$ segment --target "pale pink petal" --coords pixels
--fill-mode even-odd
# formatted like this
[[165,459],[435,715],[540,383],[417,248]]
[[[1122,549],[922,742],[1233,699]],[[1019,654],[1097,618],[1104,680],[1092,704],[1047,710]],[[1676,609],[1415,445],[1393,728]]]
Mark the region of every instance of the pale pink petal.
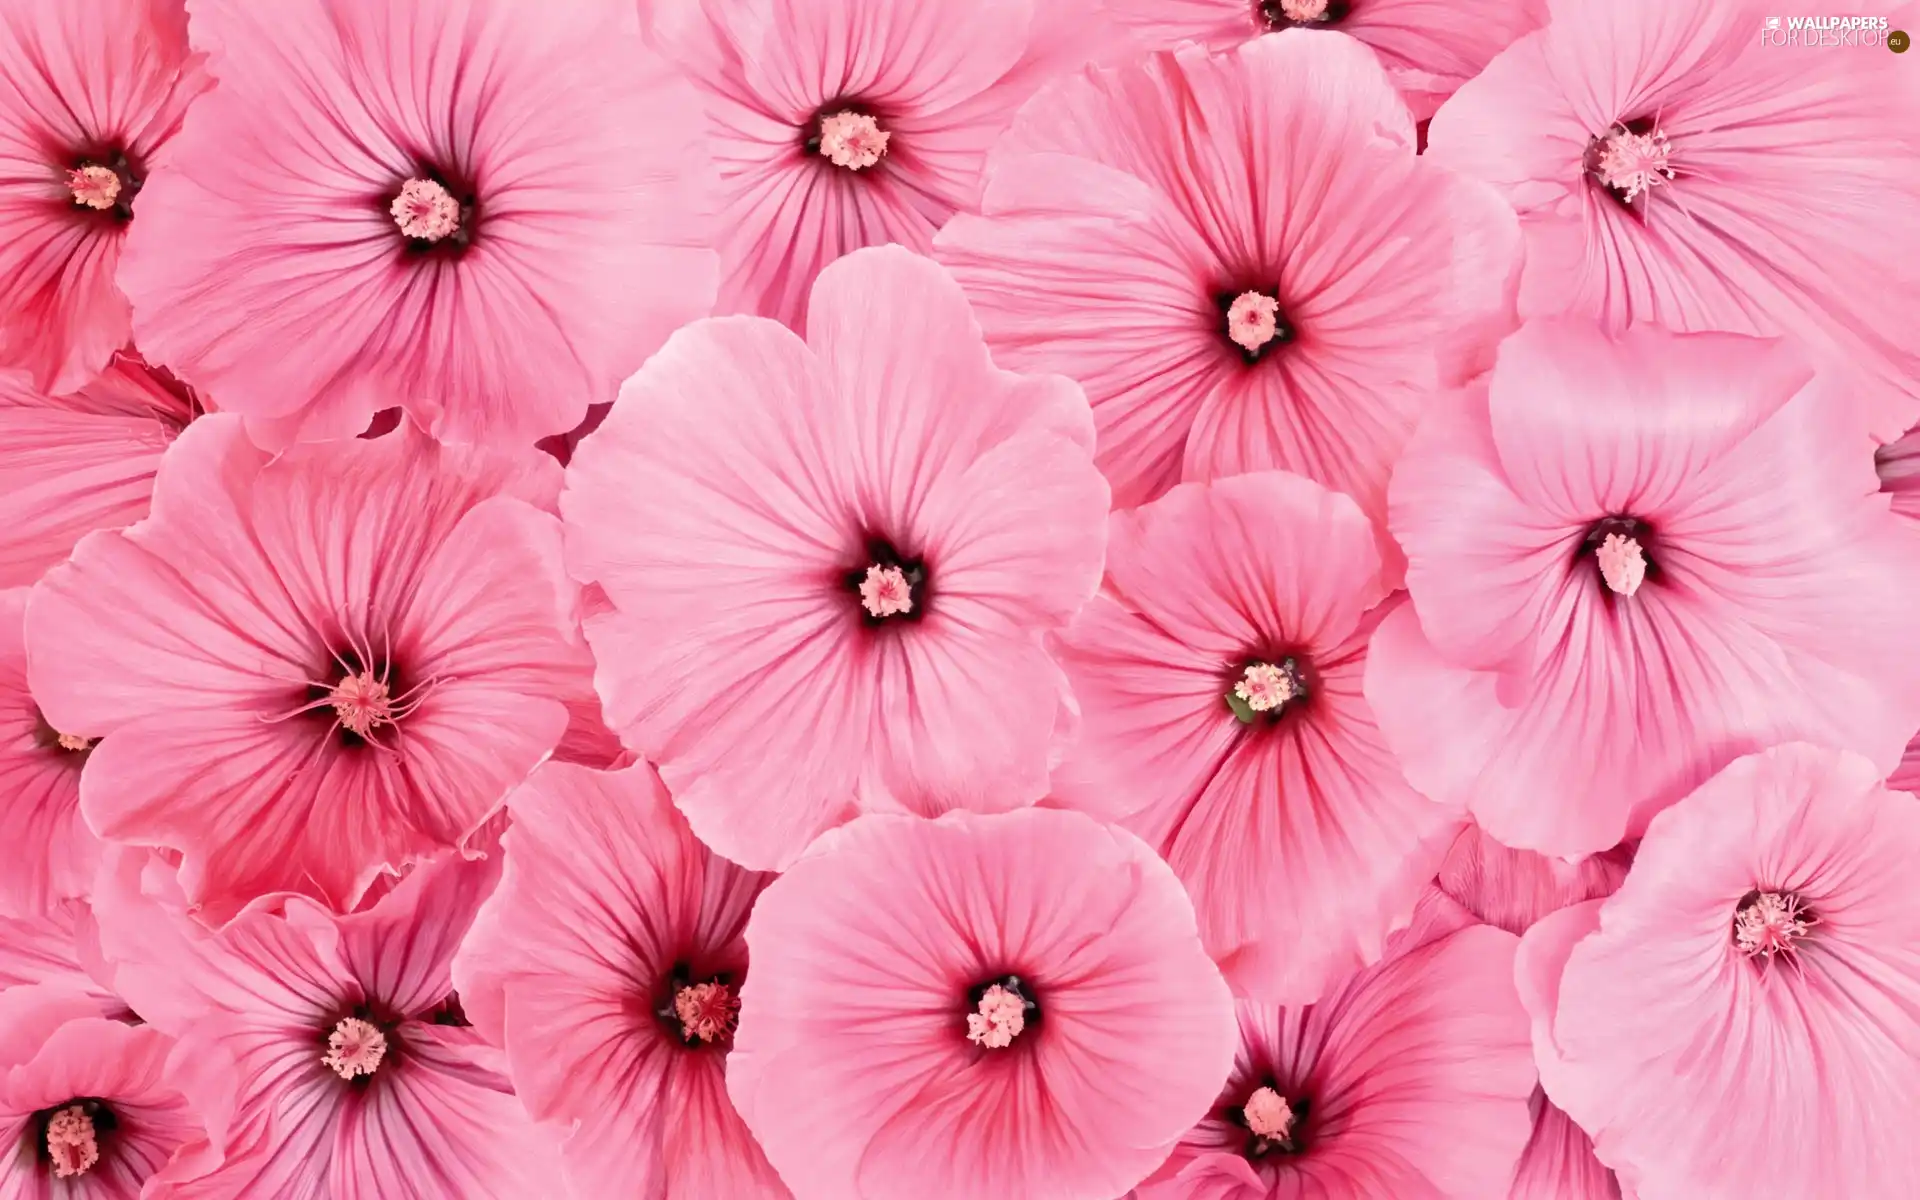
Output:
[[146,515],[160,455],[196,411],[197,404],[132,356],[118,354],[103,373],[76,394],[52,398],[31,387],[23,377],[0,377],[0,469],[10,484],[0,498],[0,583],[27,585],[68,554],[82,535],[96,528],[122,528]]
[[1613,894],[1633,861],[1630,848],[1623,846],[1574,862],[1506,847],[1471,825],[1456,838],[1439,873],[1437,885],[1482,921],[1520,935],[1543,917],[1564,907]]

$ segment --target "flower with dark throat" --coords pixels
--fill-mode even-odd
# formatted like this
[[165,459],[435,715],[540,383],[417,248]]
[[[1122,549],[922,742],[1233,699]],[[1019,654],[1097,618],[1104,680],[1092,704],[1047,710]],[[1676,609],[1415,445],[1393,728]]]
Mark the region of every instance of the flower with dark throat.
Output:
[[382,437],[299,446],[272,460],[248,440],[237,417],[216,414],[196,421],[166,454],[150,517],[125,531],[92,534],[36,587],[27,614],[31,690],[51,729],[94,738],[79,791],[89,824],[108,839],[170,848],[183,854],[182,885],[202,918],[217,925],[262,896],[293,891],[349,912],[379,875],[468,840],[561,737],[587,670],[572,587],[563,574],[554,502],[560,470],[533,448],[500,453],[434,443],[409,424]]
[[1523,943],[1517,971],[1546,1095],[1592,1136],[1596,1156],[1619,1173],[1622,1190],[1643,1200],[1770,1196],[1902,1196],[1920,1193],[1920,1158],[1904,1139],[1889,1138],[1920,1091],[1920,912],[1913,903],[1912,867],[1920,853],[1920,806],[1879,784],[1880,768],[1860,756],[1794,742],[1737,760],[1652,820],[1628,877],[1613,896],[1557,912],[1533,927]]
[[102,949],[117,963],[117,980],[138,1012],[193,1053],[230,1047],[239,1063],[236,1112],[225,1161],[196,1195],[378,1197],[382,1200],[552,1196],[559,1174],[557,1151],[516,1101],[504,1056],[468,1023],[449,966],[499,874],[499,859],[469,861],[455,851],[424,861],[376,902],[351,916],[332,914],[300,896],[287,900],[284,914],[254,909],[213,935],[179,912],[186,902],[172,871],[158,855],[122,849],[111,854],[95,897]]
[[170,169],[171,144],[189,103],[209,86],[198,55],[189,49],[185,0],[14,0],[0,27],[0,236],[0,370],[21,370],[37,392],[68,393],[84,387],[130,340],[130,309],[115,280],[123,240],[148,209],[141,190]]
[[1040,799],[1065,725],[1067,688],[1042,639],[1072,618],[1098,585],[1109,493],[1092,461],[1093,423],[1081,390],[1065,378],[1009,374],[994,367],[958,286],[934,262],[895,246],[855,251],[820,274],[805,340],[766,318],[721,317],[685,328],[628,383],[605,423],[574,452],[562,501],[570,569],[611,603],[585,616],[608,724],[658,769],[696,833],[720,855],[759,870],[783,869],[818,834],[862,811],[1013,807]]
[[652,5],[655,34],[702,91],[721,181],[717,233],[723,271],[718,311],[770,316],[804,332],[809,291],[818,273],[837,257],[865,246],[896,242],[923,253],[945,220],[977,202],[987,150],[1023,103],[1048,80],[1120,42],[1093,0],[989,0],[972,4],[900,2],[896,0],[665,0]]
[[1060,637],[1058,653],[1082,710],[1082,733],[1053,779],[1055,800],[1122,823],[1159,850],[1192,893],[1203,940],[1238,993],[1281,1003],[1306,1003],[1380,954],[1387,931],[1404,922],[1454,836],[1460,813],[1415,793],[1388,752],[1361,689],[1369,634],[1392,605],[1373,530],[1354,502],[1296,475],[1266,472],[1184,486],[1111,522],[1106,588]]
[[514,824],[504,837],[505,873],[453,965],[454,981],[477,1027],[505,1048],[521,1103],[561,1149],[574,1194],[584,1197],[627,1195],[697,1200],[787,1200],[787,1192],[725,1096],[725,1069],[749,972],[743,930],[755,899],[770,877],[737,868],[697,842],[652,768],[643,763],[611,774],[564,764],[546,764],[508,799]]
[[358,434],[377,410],[398,403],[437,437],[517,446],[571,430],[679,325],[710,310],[719,268],[707,225],[712,173],[693,88],[641,40],[632,4],[476,0],[194,0],[194,32],[214,49],[208,67],[219,83],[195,109],[176,145],[176,168],[147,189],[120,278],[133,302],[140,346],[247,417],[251,434],[269,444]]
[[1906,267],[1920,252],[1920,229],[1906,215],[1920,186],[1920,125],[1909,117],[1920,100],[1910,62],[1866,41],[1827,53],[1767,43],[1761,31],[1774,7],[1756,0],[1677,4],[1670,0],[1548,0],[1551,21],[1513,44],[1459,90],[1433,120],[1428,157],[1496,186],[1518,210],[1527,245],[1518,303],[1522,317],[1582,317],[1616,331],[1634,324],[1803,339],[1822,365],[1851,373],[1860,422],[1882,441],[1896,438],[1920,416],[1920,357],[1908,315],[1920,308],[1920,275]]
[[1239,1052],[1210,1112],[1191,1129],[1151,1180],[1133,1193],[1140,1200],[1231,1197],[1235,1200],[1381,1200],[1386,1197],[1420,1197],[1424,1200],[1493,1200],[1504,1196],[1513,1164],[1529,1134],[1529,1096],[1536,1088],[1525,1019],[1511,976],[1518,939],[1502,931],[1448,921],[1395,940],[1386,958],[1333,988],[1315,1003],[1293,1008],[1239,1001]]
[[1678,334],[1646,327],[1613,337],[1584,322],[1533,322],[1503,344],[1489,383],[1463,392],[1424,424],[1394,473],[1390,523],[1407,556],[1411,605],[1387,618],[1374,638],[1365,691],[1412,785],[1433,798],[1467,807],[1484,832],[1507,846],[1570,859],[1611,850],[1737,755],[1797,737],[1861,749],[1891,771],[1920,718],[1920,566],[1909,529],[1886,509],[1842,376],[1814,372],[1794,345],[1727,334]]
[[[218,1166],[234,1101],[234,1066],[216,1046],[199,1053],[154,1028],[108,1019],[85,994],[46,983],[0,990],[0,1193],[25,1200],[123,1200],[174,1195],[173,1186],[204,1178]],[[216,1195],[190,1188],[178,1194]]]
[[733,1102],[797,1200],[972,1200],[995,1196],[1037,1200],[1113,1200],[1147,1176],[1209,1104],[1233,1056],[1233,1012],[1228,990],[1198,941],[1189,902],[1174,875],[1138,838],[1067,811],[1033,809],[989,815],[955,811],[932,821],[892,814],[870,815],[824,835],[762,894],[745,929],[753,964],[726,1079]]
[[1416,156],[1414,123],[1369,49],[1343,34],[1293,30],[1211,55],[1192,44],[1111,70],[1091,69],[1060,81],[1035,100],[996,147],[979,215],[957,215],[936,238],[936,253],[967,289],[997,360],[1016,370],[1065,374],[1085,386],[1099,430],[1098,459],[1122,508],[1148,502],[1175,485],[1277,467],[1348,493],[1382,526],[1389,467],[1437,392],[1483,366],[1510,321],[1521,234],[1511,211],[1492,190]]
[[1337,30],[1365,44],[1374,52],[1418,120],[1428,120],[1442,102],[1520,36],[1539,27],[1545,19],[1545,0],[1389,0],[1102,0],[1108,14],[1150,48],[1169,49],[1191,39],[1215,51],[1228,50],[1263,34],[1290,29]]

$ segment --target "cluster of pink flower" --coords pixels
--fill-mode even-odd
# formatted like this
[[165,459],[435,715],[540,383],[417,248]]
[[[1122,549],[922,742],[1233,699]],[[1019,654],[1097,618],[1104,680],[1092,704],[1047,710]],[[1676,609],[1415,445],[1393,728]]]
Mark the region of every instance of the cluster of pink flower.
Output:
[[1920,707],[1920,409],[1920,222],[1920,67],[1880,47],[1771,46],[1747,0],[0,0],[0,1197],[43,1200],[1882,1200],[1920,1195],[1920,962]]

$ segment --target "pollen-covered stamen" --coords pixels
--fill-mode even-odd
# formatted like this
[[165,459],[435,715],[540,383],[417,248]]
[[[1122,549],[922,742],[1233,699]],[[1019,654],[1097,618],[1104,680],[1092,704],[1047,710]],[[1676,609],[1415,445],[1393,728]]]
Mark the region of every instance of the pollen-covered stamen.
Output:
[[355,1017],[344,1017],[338,1022],[328,1037],[328,1050],[322,1057],[322,1062],[342,1078],[347,1080],[374,1075],[388,1051],[388,1041],[384,1032],[369,1021]]
[[1331,25],[1341,20],[1350,13],[1352,5],[1345,0],[1256,0],[1254,11],[1256,28],[1278,30],[1291,27]]
[[1025,1030],[1025,1004],[1019,995],[1000,985],[990,987],[977,1003],[976,1011],[967,1016],[969,1041],[988,1048],[1006,1048]]
[[377,726],[393,723],[397,715],[387,683],[368,670],[345,676],[333,686],[329,699],[341,727],[365,740]]
[[1291,1106],[1273,1087],[1261,1086],[1250,1095],[1242,1110],[1248,1129],[1259,1138],[1278,1141],[1289,1137],[1295,1119]]
[[1234,694],[1255,712],[1269,712],[1279,708],[1300,693],[1300,680],[1291,663],[1280,665],[1265,663],[1256,663],[1245,667],[1242,678],[1234,684]]
[[715,981],[681,987],[676,991],[673,1001],[674,1014],[680,1024],[683,1038],[690,1044],[696,1041],[717,1044],[730,1040],[737,1021],[739,1006],[738,998],[727,984]]
[[853,171],[869,168],[878,163],[886,153],[891,134],[881,128],[877,120],[871,115],[853,110],[846,110],[824,116],[819,120],[818,153],[835,164]]
[[1671,149],[1665,134],[1657,130],[1640,133],[1616,124],[1613,130],[1599,140],[1594,170],[1601,183],[1619,193],[1622,200],[1628,203],[1677,176],[1669,164]]
[[1606,586],[1615,593],[1629,597],[1635,594],[1645,580],[1647,567],[1645,556],[1638,540],[1616,533],[1608,533],[1595,551],[1599,571]]
[[100,1160],[98,1135],[93,1119],[82,1105],[75,1104],[55,1112],[48,1121],[46,1131],[46,1148],[57,1178],[65,1179],[81,1176]]
[[1223,333],[1247,364],[1255,363],[1277,348],[1294,340],[1295,332],[1282,311],[1276,289],[1249,288],[1241,291],[1217,293],[1215,298],[1221,317]]
[[461,204],[441,183],[430,179],[413,178],[406,181],[390,206],[390,213],[402,234],[409,238],[430,243],[438,242],[452,235],[460,228]]
[[59,733],[56,737],[56,745],[62,750],[74,753],[82,753],[91,749],[95,743],[96,739],[65,733]]
[[115,207],[123,187],[119,174],[111,168],[89,163],[68,172],[67,183],[75,203],[99,211],[105,211]]
[[1039,1020],[1039,1005],[1019,976],[1009,974],[975,987],[968,994],[970,1009],[966,1014],[967,1036],[969,1041],[986,1049],[1006,1049]]
[[1259,292],[1249,291],[1241,294],[1232,301],[1227,318],[1228,338],[1249,353],[1257,352],[1277,336],[1279,304],[1276,298]]
[[1772,959],[1775,955],[1791,951],[1795,943],[1809,932],[1816,920],[1798,897],[1790,893],[1755,891],[1746,897],[1736,911],[1734,922],[1734,940],[1737,947],[1750,958]]
[[871,564],[858,588],[863,608],[873,617],[887,617],[912,612],[911,583],[902,568],[892,565]]

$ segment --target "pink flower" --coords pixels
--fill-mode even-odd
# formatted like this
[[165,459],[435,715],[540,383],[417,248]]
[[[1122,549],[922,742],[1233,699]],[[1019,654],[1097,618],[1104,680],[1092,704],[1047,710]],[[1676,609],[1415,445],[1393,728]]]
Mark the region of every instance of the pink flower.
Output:
[[100,1015],[89,997],[49,985],[10,988],[0,994],[0,1147],[0,1194],[12,1200],[123,1200],[172,1197],[174,1184],[201,1177],[218,1165],[233,1101],[234,1069],[215,1046],[195,1051],[152,1027],[125,1024]]
[[1059,800],[1126,824],[1160,851],[1193,894],[1203,940],[1239,994],[1284,1003],[1309,1003],[1341,978],[1381,955],[1383,936],[1406,919],[1454,837],[1459,813],[1416,794],[1400,773],[1360,692],[1370,632],[1389,608],[1373,532],[1355,504],[1295,475],[1267,472],[1177,488],[1149,506],[1113,518],[1105,590],[1061,637],[1058,652],[1082,710],[1082,736],[1054,780]]
[[1474,826],[1468,826],[1456,839],[1439,872],[1437,886],[1481,920],[1518,935],[1559,908],[1613,894],[1633,861],[1629,844],[1573,862],[1503,846]]
[[[1890,770],[1920,721],[1920,552],[1874,491],[1868,447],[1831,377],[1815,377],[1790,346],[1725,334],[1677,335],[1646,327],[1613,338],[1584,323],[1534,322],[1504,344],[1490,381],[1427,421],[1394,476],[1391,527],[1408,555],[1412,606],[1388,617],[1374,637],[1365,692],[1412,785],[1436,799],[1466,804],[1486,834],[1509,846],[1569,858],[1609,850],[1736,755],[1796,737],[1862,750]],[[1628,589],[1597,553],[1612,536],[1629,541],[1644,562],[1644,583]]]
[[1292,28],[1340,31],[1372,48],[1418,119],[1430,119],[1438,105],[1522,34],[1539,27],[1545,19],[1545,0],[1318,0],[1103,0],[1110,15],[1150,46],[1170,48],[1184,40],[1195,40],[1214,50],[1230,49],[1260,34]]
[[895,247],[857,252],[823,272],[814,293],[807,343],[773,321],[725,317],[685,328],[629,382],[605,424],[577,449],[562,499],[571,568],[603,589],[612,609],[585,618],[609,723],[659,770],[697,834],[723,856],[756,869],[784,868],[819,833],[868,808],[933,813],[952,806],[1011,807],[1040,798],[1069,707],[1065,683],[1040,638],[1066,623],[1097,587],[1108,491],[1091,461],[1092,425],[1080,390],[1064,378],[1014,376],[994,368],[958,287],[932,262]]
[[1877,785],[1878,768],[1859,756],[1792,743],[1737,761],[1652,822],[1629,876],[1614,897],[1564,910],[1534,926],[1525,939],[1517,970],[1547,1093],[1595,1139],[1596,1151],[1643,1200],[1733,1200],[1746,1197],[1903,1196],[1920,1193],[1920,1155],[1911,1139],[1888,1136],[1908,1115],[1920,1087],[1920,911],[1913,902],[1913,864],[1920,855],[1920,806]]
[[1500,1196],[1528,1134],[1528,1094],[1535,1086],[1525,1018],[1511,979],[1517,939],[1500,930],[1479,926],[1404,947],[1304,1008],[1239,1003],[1240,1048],[1234,1066],[1212,1108],[1137,1196],[1139,1200],[1372,1200],[1385,1197],[1479,1200]]
[[0,913],[31,915],[49,910],[65,899],[86,896],[97,861],[98,843],[81,818],[79,808],[80,777],[95,739],[48,725],[29,692],[24,629],[27,589],[0,590],[0,796],[0,848]]
[[1824,357],[1860,373],[1868,423],[1887,440],[1920,418],[1920,360],[1906,315],[1920,308],[1920,275],[1906,267],[1920,252],[1920,233],[1906,215],[1920,184],[1920,130],[1910,116],[1920,99],[1910,63],[1879,45],[1812,47],[1766,44],[1762,22],[1776,7],[1753,0],[1676,4],[1669,0],[1548,0],[1552,22],[1509,48],[1444,106],[1431,127],[1429,156],[1497,186],[1519,211],[1528,246],[1519,299],[1522,317],[1572,314],[1617,328],[1646,321],[1673,329],[1807,337]]
[[896,242],[924,253],[936,231],[955,211],[976,205],[986,152],[1023,102],[1050,77],[1105,51],[1114,39],[1089,0],[976,0],[970,3],[901,3],[895,0],[653,0],[655,34],[703,92],[721,183],[717,244],[723,262],[718,311],[769,316],[803,332],[809,292],[818,273],[838,257],[865,246]]
[[1219,57],[1191,47],[1115,71],[1088,71],[1039,96],[996,151],[982,216],[959,215],[940,234],[937,251],[968,290],[997,359],[1017,370],[1066,374],[1084,384],[1099,428],[1099,460],[1122,507],[1147,502],[1177,483],[1282,467],[1351,494],[1382,523],[1389,467],[1436,390],[1488,357],[1509,315],[1520,239],[1512,212],[1488,189],[1416,157],[1411,120],[1369,50],[1343,35],[1296,32],[1258,39]]
[[[956,812],[932,821],[876,814],[825,836],[763,895],[746,927],[753,968],[728,1069],[728,1092],[798,1200],[1112,1200],[1152,1171],[1211,1100],[1233,1057],[1233,1015],[1229,992],[1198,942],[1189,902],[1171,871],[1139,840],[1074,813],[1034,809],[994,815]],[[980,1016],[998,1033],[978,1034]]]
[[124,532],[92,534],[37,587],[27,614],[32,693],[54,731],[96,738],[80,789],[87,822],[105,838],[181,851],[183,888],[206,920],[221,923],[261,895],[293,891],[351,910],[377,875],[466,840],[561,737],[583,667],[571,586],[562,574],[558,521],[534,505],[552,505],[559,470],[531,448],[510,456],[433,443],[410,426],[382,438],[301,446],[271,461],[247,440],[236,416],[200,419],[168,451],[156,484],[152,517]]
[[150,186],[121,272],[143,348],[248,417],[252,433],[274,442],[358,434],[377,410],[398,402],[434,433],[458,440],[523,444],[573,427],[681,323],[709,311],[717,269],[703,215],[709,171],[694,92],[640,42],[631,7],[602,0],[569,0],[532,6],[507,0],[195,0],[194,34],[213,48],[209,65],[219,84],[196,108],[177,143],[174,170]]
[[748,965],[742,931],[755,898],[769,880],[717,858],[695,839],[651,767],[643,764],[610,774],[550,763],[508,800],[515,822],[507,837],[503,881],[477,919],[453,968],[465,1008],[485,1034],[504,1043],[519,1098],[550,1139],[561,1145],[573,1194],[582,1197],[632,1196],[645,1200],[783,1200],[788,1195],[727,1099],[724,1072]]
[[467,1024],[449,974],[450,961],[497,876],[497,861],[466,862],[453,853],[423,863],[369,910],[335,917],[300,896],[288,899],[284,917],[254,909],[216,935],[168,913],[172,876],[156,856],[124,851],[111,858],[97,900],[102,942],[119,965],[118,983],[141,1014],[193,1051],[226,1046],[239,1062],[238,1111],[230,1159],[213,1179],[231,1196],[368,1200],[554,1196],[558,1159],[512,1095],[504,1057]]
[[164,370],[149,367],[134,353],[116,354],[104,371],[72,395],[49,397],[20,376],[0,375],[0,474],[8,483],[0,492],[0,586],[31,585],[53,564],[65,559],[81,536],[96,528],[122,528],[147,515],[156,467],[165,449],[205,405]]
[[138,193],[171,169],[171,144],[188,103],[208,85],[197,55],[190,54],[183,0],[13,0],[0,27],[0,256],[0,367],[25,369],[37,391],[70,393],[86,384],[130,338],[129,305],[114,283],[122,243],[137,210],[144,219],[150,206]]

